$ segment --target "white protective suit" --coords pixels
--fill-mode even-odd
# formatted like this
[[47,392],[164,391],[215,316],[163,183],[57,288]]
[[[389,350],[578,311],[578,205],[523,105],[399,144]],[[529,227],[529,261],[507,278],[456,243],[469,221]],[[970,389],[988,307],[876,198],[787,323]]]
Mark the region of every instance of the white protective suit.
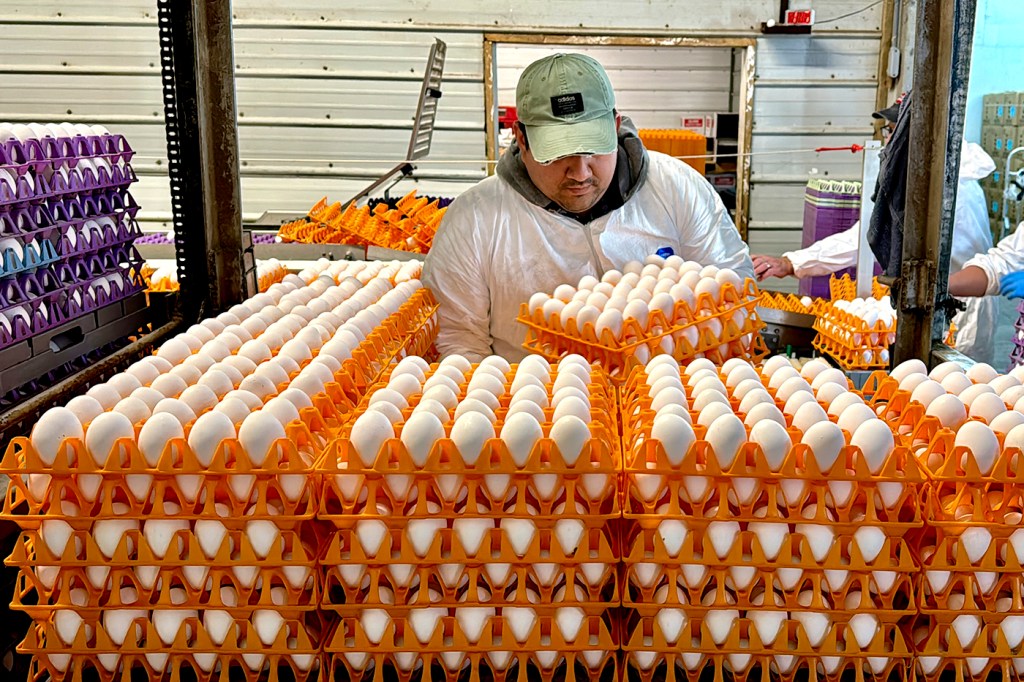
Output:
[[1024,270],[1024,222],[1021,222],[1015,231],[1000,241],[995,247],[991,248],[985,253],[980,253],[967,261],[964,266],[974,266],[983,270],[988,280],[986,292],[986,298],[1000,295],[1000,281],[1004,276],[1013,272]]
[[[962,146],[958,188],[950,260],[950,274],[960,271],[965,265],[974,263],[967,260],[992,248],[986,196],[978,182],[996,169],[992,158],[978,145],[965,141]],[[821,240],[803,249],[782,254],[793,264],[794,275],[800,278],[824,275],[857,265],[859,221],[849,229]],[[993,330],[996,324],[997,302],[990,298],[967,298],[962,300],[967,308],[953,317],[957,329],[956,346],[959,351],[980,362],[991,362],[993,349]],[[995,293],[998,294],[998,279],[995,279]],[[990,276],[990,289],[993,281]]]
[[644,259],[666,245],[682,258],[733,269],[742,277],[754,277],[750,254],[716,191],[697,171],[670,156],[650,151],[646,182],[620,207],[586,225],[532,203],[498,175],[487,178],[462,194],[448,207],[424,266],[423,280],[440,302],[440,330],[436,345],[442,355],[459,353],[474,361],[493,353],[515,362],[524,357],[525,328],[516,321],[521,306],[535,292],[552,292],[559,284],[575,283],[586,274],[601,277],[606,270],[623,267],[628,261]]

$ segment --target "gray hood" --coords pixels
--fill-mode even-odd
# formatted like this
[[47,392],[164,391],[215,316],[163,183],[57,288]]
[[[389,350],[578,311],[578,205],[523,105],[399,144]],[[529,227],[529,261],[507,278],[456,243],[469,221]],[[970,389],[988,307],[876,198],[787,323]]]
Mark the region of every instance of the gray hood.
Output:
[[[618,161],[616,169],[616,177],[623,202],[628,201],[643,185],[646,180],[649,164],[647,152],[638,135],[636,127],[628,117],[622,115],[618,135]],[[496,168],[497,176],[509,184],[521,195],[533,204],[543,207],[549,206],[553,202],[534,185],[522,160],[521,152],[514,139],[510,146],[501,157]]]

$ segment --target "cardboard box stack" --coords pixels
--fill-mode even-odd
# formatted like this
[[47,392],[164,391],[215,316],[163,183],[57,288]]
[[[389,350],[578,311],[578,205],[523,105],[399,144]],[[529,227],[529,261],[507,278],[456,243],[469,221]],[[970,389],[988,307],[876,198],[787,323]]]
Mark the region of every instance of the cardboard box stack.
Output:
[[[1021,126],[1024,122],[1024,91],[987,94],[983,99],[982,147],[991,155],[996,164],[996,171],[981,181],[988,200],[991,228],[995,241],[1001,237],[1003,212],[1006,161],[1012,151],[1024,142]],[[1024,220],[1024,202],[1010,201],[1007,213],[1012,228]],[[1024,167],[1024,153],[1013,157],[1010,170],[1014,172]]]

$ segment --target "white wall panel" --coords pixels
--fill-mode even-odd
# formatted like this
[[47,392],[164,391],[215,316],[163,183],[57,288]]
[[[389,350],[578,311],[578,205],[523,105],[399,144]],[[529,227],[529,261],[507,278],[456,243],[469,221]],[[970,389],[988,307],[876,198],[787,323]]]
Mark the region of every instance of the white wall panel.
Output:
[[[795,36],[784,39],[759,38],[757,48],[757,74],[755,90],[749,240],[752,252],[776,255],[801,246],[804,189],[811,174],[842,179],[861,178],[862,156],[848,151],[814,152],[819,147],[843,147],[862,143],[873,135],[871,115],[875,105],[879,38],[820,34],[816,31],[810,36]],[[819,19],[844,13],[839,6],[823,7],[823,3],[815,2],[814,8]]]
[[[239,0],[233,4],[234,19],[242,25],[261,22],[279,25],[286,23],[357,25],[395,24],[410,27],[427,25],[458,26],[477,29],[495,27],[524,29],[542,27],[570,29],[659,30],[671,29],[681,31],[715,30],[755,32],[763,21],[777,17],[778,3],[773,0],[721,0],[713,5],[686,0],[559,0],[508,0],[466,3],[441,0],[381,0],[371,3],[357,3],[316,0],[299,4],[256,0]],[[155,13],[154,3],[143,0],[120,0],[113,2],[45,0],[29,3],[4,0],[5,17],[15,20],[81,21],[151,21]],[[880,7],[874,7],[837,22],[824,21],[864,7],[864,0],[814,0],[813,5],[818,14],[820,31],[842,30],[875,31],[880,29]],[[792,6],[811,4],[805,1]]]
[[804,184],[813,169],[824,176],[853,180],[861,178],[862,156],[848,151],[817,152],[809,151],[826,146],[840,147],[863,143],[870,131],[866,130],[862,135],[755,135],[753,140],[752,183],[793,183]]
[[615,92],[617,110],[631,118],[639,128],[680,128],[680,115],[687,111],[729,111],[730,73],[732,62],[730,48],[705,48],[574,46],[498,44],[496,57],[498,101],[499,105],[514,105],[516,85],[523,70],[533,61],[556,52],[580,52],[593,57],[605,67]]
[[[465,0],[383,0],[362,4],[320,0],[298,4],[266,0],[236,0],[233,5],[244,213],[249,217],[269,208],[303,211],[324,194],[342,200],[366,184],[367,178],[401,158],[407,144],[423,64],[435,35],[448,43],[444,90],[431,157],[420,166],[423,191],[454,196],[484,174],[483,45],[484,31],[641,34],[716,33],[759,36],[759,24],[777,13],[775,0],[725,0],[712,4],[681,0],[594,0],[469,2]],[[0,119],[94,121],[125,133],[138,153],[140,214],[158,226],[169,214],[156,26],[153,0],[120,0],[113,2],[46,0],[31,2],[0,0]],[[870,132],[881,6],[828,25],[820,21],[863,8],[867,0],[813,0],[819,23],[813,35],[758,37],[753,150],[753,162],[750,241],[755,250],[775,252],[791,247],[802,213],[803,184],[812,167],[833,177],[859,177],[859,157],[849,154],[792,153],[796,150],[861,142]],[[602,47],[598,58],[607,64],[622,110],[645,127],[676,127],[679,111],[728,110],[729,49],[675,48],[631,53],[632,48]],[[519,47],[499,59],[499,101],[510,100],[519,69],[548,48]]]

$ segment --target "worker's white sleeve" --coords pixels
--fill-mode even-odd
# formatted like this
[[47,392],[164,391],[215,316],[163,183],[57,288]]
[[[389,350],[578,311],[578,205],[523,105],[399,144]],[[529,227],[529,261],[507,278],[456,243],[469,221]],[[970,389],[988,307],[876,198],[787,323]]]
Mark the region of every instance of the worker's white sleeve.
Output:
[[964,263],[964,268],[974,266],[983,270],[987,278],[986,295],[999,295],[1000,281],[1006,274],[1024,270],[1024,223],[1020,223],[1014,233],[1002,240],[994,247],[983,254],[979,254]]
[[457,198],[448,208],[441,222],[425,262],[422,278],[424,284],[431,289],[439,303],[439,330],[436,346],[441,355],[461,354],[474,363],[492,354],[492,338],[490,334],[490,295],[488,279],[480,256],[486,252],[479,240],[483,231],[469,202],[459,202]]
[[703,264],[713,264],[720,268],[732,269],[742,277],[755,279],[752,262],[747,244],[743,242],[737,229],[718,193],[706,179],[688,165],[679,163],[676,169],[680,171],[676,176],[677,190],[675,195],[677,223],[683,234],[683,249],[680,255]]
[[784,253],[783,257],[787,258],[793,266],[794,276],[801,278],[813,276],[827,275],[843,269],[856,266],[858,251],[858,231],[860,225],[859,221],[850,228],[820,240],[803,249]]

